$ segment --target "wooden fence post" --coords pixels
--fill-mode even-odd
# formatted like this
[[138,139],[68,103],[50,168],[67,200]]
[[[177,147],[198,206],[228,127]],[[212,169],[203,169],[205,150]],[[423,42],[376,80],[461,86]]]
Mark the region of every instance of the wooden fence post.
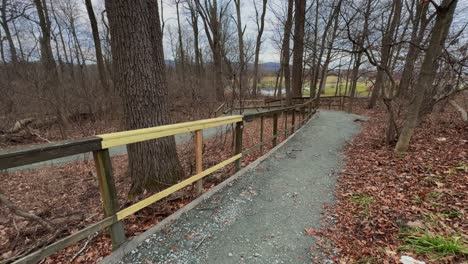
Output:
[[263,140],[264,126],[264,116],[261,116],[260,119],[260,142],[261,146],[260,147],[260,152],[262,156],[263,154],[263,148],[264,148],[263,144]]
[[[200,174],[203,170],[203,164],[202,160],[203,152],[203,134],[202,130],[196,130],[195,133],[195,156],[196,170],[196,174]],[[204,189],[203,188],[203,183],[202,179],[201,179],[196,182],[196,191],[198,195],[202,194]]]
[[309,118],[312,112],[312,103],[314,102],[310,102],[308,105],[308,109],[309,107],[308,112],[308,118]]
[[291,130],[291,134],[294,133],[295,129],[295,114],[296,110],[295,107],[292,111],[292,119]]
[[301,109],[301,117],[302,115],[301,124],[302,126],[305,122],[305,106],[302,106]]
[[[242,145],[243,127],[243,121],[241,121],[236,123],[235,134],[235,153],[236,155],[242,153]],[[241,166],[241,159],[238,159],[236,162],[236,169],[239,170],[240,170]]]
[[288,110],[287,110],[285,111],[284,112],[284,118],[285,116],[284,125],[284,134],[285,138],[286,138],[288,134],[287,130],[288,132],[288,125],[287,127],[288,122],[287,121],[288,117],[287,119],[288,115]]
[[278,115],[276,112],[273,116],[273,147],[277,145],[278,127]]
[[[103,202],[103,206],[105,215],[107,217],[115,216],[119,209],[116,189],[113,176],[112,167],[111,161],[108,149],[101,149],[103,150],[94,151],[93,155],[96,167],[99,186]],[[122,221],[118,221],[110,226],[110,233],[113,249],[114,250],[118,248],[122,244],[126,241],[125,233]]]

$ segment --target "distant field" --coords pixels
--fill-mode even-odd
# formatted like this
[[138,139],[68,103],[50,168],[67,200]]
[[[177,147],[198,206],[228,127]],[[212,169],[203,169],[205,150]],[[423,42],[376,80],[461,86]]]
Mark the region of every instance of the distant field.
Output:
[[[325,93],[323,95],[329,96],[331,95],[335,95],[336,86],[337,78],[336,76],[329,76],[328,75],[325,89]],[[276,77],[272,76],[267,76],[269,77],[263,77],[260,83],[258,84],[260,88],[274,88],[275,86],[276,81]],[[358,81],[356,89],[357,89],[357,94],[363,96],[368,94],[366,83],[363,81]],[[344,94],[345,84],[345,79],[340,82],[341,89]],[[310,83],[307,79],[304,84],[306,88],[310,87]],[[303,94],[306,95],[310,95],[310,92],[306,89]],[[284,80],[283,82],[283,88],[284,86]]]

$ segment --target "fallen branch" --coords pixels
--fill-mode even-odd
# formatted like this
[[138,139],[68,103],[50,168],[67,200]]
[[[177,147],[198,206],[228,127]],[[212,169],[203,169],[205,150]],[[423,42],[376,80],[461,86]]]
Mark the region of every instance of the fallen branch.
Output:
[[54,232],[54,229],[50,223],[38,216],[34,214],[26,212],[15,205],[10,201],[8,199],[3,193],[4,192],[0,191],[0,204],[4,205],[14,214],[21,217],[34,221],[38,223],[45,228],[50,232]]
[[93,235],[89,236],[87,240],[84,244],[82,248],[73,256],[69,262],[72,263],[73,263],[74,260],[86,249],[89,244],[99,233],[97,232],[96,231]]
[[33,122],[36,121],[36,118],[25,118],[27,119],[23,119],[16,122],[12,128],[7,131],[6,132],[10,134],[16,133],[20,131],[24,128],[26,127]]

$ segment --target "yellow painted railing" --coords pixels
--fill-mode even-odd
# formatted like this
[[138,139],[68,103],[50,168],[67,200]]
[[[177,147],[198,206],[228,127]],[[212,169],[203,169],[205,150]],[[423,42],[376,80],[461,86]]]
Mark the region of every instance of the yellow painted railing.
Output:
[[242,121],[243,115],[232,115],[234,116],[229,116],[182,123],[134,130],[98,135],[98,137],[102,138],[102,148],[107,148],[139,142],[154,139],[190,132],[198,130],[230,124]]
[[[261,122],[260,133],[260,143],[251,148],[244,151],[246,155],[258,148],[263,154],[264,138],[264,119],[272,116],[273,124],[273,133],[272,138],[273,146],[277,144],[278,132],[278,115],[285,114],[285,136],[292,132],[299,127],[315,113],[315,106],[313,100],[302,104],[244,116],[240,115],[229,116],[155,127],[105,134],[86,138],[36,146],[32,148],[4,152],[0,152],[0,169],[5,169],[47,160],[93,151],[99,186],[106,218],[86,228],[44,247],[40,250],[16,260],[14,263],[34,263],[63,249],[98,231],[108,227],[114,249],[118,247],[126,241],[122,220],[131,215],[183,188],[195,183],[199,194],[203,191],[201,179],[235,161],[237,170],[241,168],[243,123],[259,117]],[[109,148],[117,146],[130,144],[189,132],[195,132],[195,141],[196,171],[195,175],[126,208],[121,210],[119,209],[112,169],[112,165],[109,153]],[[233,156],[206,170],[202,170],[202,163],[203,129],[221,126],[235,123],[235,146]],[[291,128],[287,128],[287,114],[292,113]],[[302,114],[302,122],[295,123],[296,112]]]

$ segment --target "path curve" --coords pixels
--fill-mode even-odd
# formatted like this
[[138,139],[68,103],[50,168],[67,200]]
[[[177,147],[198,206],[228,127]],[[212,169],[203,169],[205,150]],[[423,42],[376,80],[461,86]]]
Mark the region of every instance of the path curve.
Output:
[[310,263],[310,247],[314,242],[314,238],[304,234],[304,228],[319,227],[320,214],[324,204],[333,202],[333,195],[336,178],[335,174],[343,164],[342,148],[346,141],[352,138],[359,130],[359,124],[355,121],[358,116],[332,111],[321,111],[290,140],[254,169],[249,171],[231,184],[194,208],[160,232],[155,233],[137,248],[125,256],[119,263]]

